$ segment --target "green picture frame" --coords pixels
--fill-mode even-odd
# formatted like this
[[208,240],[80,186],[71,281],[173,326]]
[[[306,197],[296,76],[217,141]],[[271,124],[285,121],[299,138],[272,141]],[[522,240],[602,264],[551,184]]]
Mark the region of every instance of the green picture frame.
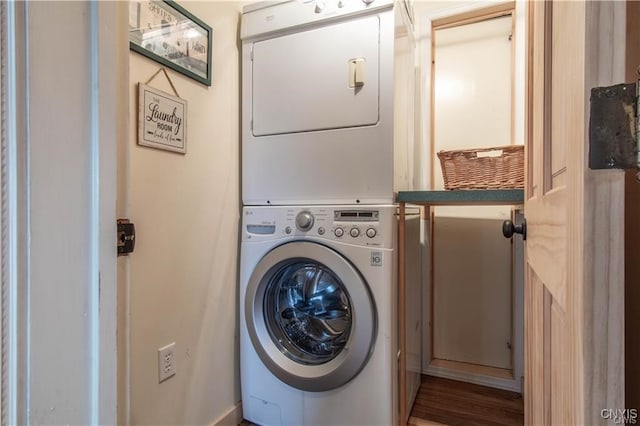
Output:
[[212,78],[213,31],[211,27],[172,0],[130,0],[129,5],[129,33],[130,49],[162,64],[207,86],[211,86]]

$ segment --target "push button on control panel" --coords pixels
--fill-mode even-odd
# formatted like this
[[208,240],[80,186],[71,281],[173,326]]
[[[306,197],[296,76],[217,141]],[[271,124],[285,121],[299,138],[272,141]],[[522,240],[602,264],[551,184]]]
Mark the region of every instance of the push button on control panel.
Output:
[[344,231],[343,228],[339,227],[336,227],[334,231],[334,235],[337,237],[342,237],[344,235]]
[[355,227],[350,229],[350,233],[351,237],[355,238],[359,236],[360,234],[360,230],[357,228]]
[[372,238],[373,238],[377,235],[377,231],[373,228],[368,228],[366,231],[366,233],[367,237]]

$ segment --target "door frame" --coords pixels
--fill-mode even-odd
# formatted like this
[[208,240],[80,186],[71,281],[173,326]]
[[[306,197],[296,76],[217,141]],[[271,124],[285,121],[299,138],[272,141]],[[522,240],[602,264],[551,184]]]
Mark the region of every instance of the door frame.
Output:
[[[120,33],[126,38],[126,10],[117,3],[95,2],[74,5],[74,10],[59,9],[56,13],[66,21],[76,20],[85,38],[59,30],[60,22],[46,19],[46,4],[14,2],[2,2],[0,16],[2,28],[2,113],[2,222],[5,230],[2,236],[2,293],[3,297],[2,350],[7,374],[2,375],[3,402],[2,423],[18,424],[42,421],[50,416],[52,420],[101,424],[117,424],[117,276],[115,243],[116,227],[116,145],[126,124],[126,112],[119,105],[129,95],[117,68],[127,52],[112,33]],[[59,56],[42,54],[48,48],[36,42],[48,36],[53,42],[75,48],[88,65],[68,70],[79,79],[58,80],[59,84],[46,86],[37,84],[47,77],[48,67],[36,66],[51,63],[60,72]],[[52,141],[58,143],[55,158],[68,151],[70,173],[55,171],[62,166],[53,162],[46,164],[40,124],[65,115],[83,117],[66,135],[74,143],[66,145],[58,126],[51,134]],[[76,372],[83,380],[73,380],[74,386],[59,380],[59,374],[49,377],[32,374],[32,365],[43,361],[55,371],[69,363],[64,344],[83,349],[74,358],[82,359],[83,368]],[[59,197],[36,184],[52,174],[58,179],[68,179],[80,173],[86,190],[74,197],[67,193]],[[38,340],[45,327],[34,328],[44,317],[51,320],[46,326],[57,331],[70,330],[52,353],[43,354]],[[76,245],[79,239],[85,241],[89,261],[79,266],[68,256],[55,256],[59,263],[47,262],[45,253]],[[35,248],[32,224],[69,223],[54,214],[74,211],[83,221],[72,233],[63,226],[51,226],[48,235],[38,235]],[[55,113],[34,107],[40,100],[33,98],[32,86],[38,86],[33,93],[47,93],[54,99],[86,92],[82,104],[61,101]],[[56,299],[46,304],[48,271],[55,271],[55,277],[72,270],[69,281],[52,282],[56,287]],[[69,321],[72,315],[55,315],[66,310],[84,312],[84,321]],[[52,210],[32,208],[33,199],[40,205],[45,201]],[[81,278],[76,270],[87,271]],[[77,399],[73,395],[89,395]],[[81,9],[81,16],[72,16]]]
[[[431,226],[429,237],[429,275],[427,286],[423,324],[429,325],[428,338],[423,346],[423,366],[422,371],[426,374],[474,383],[517,392],[522,391],[522,376],[524,368],[523,347],[524,332],[523,321],[523,286],[522,271],[514,264],[514,260],[522,256],[522,240],[517,240],[513,243],[509,260],[513,265],[511,275],[511,328],[510,339],[512,345],[511,358],[511,368],[497,368],[442,359],[434,358],[434,334],[433,329],[435,322],[434,314],[435,286],[435,221],[434,206],[428,209]],[[519,39],[525,36],[523,29],[517,25],[518,17],[524,13],[516,1],[505,1],[493,5],[481,4],[469,9],[463,8],[455,8],[451,11],[433,16],[429,21],[430,32],[428,52],[428,64],[430,79],[430,88],[435,87],[435,55],[436,31],[490,20],[496,18],[511,17],[511,30],[515,41],[511,47],[511,98],[510,143],[524,140],[523,128],[524,120],[523,114],[524,106],[523,92],[516,75],[524,75],[523,60],[517,48],[525,46],[524,40],[519,44]],[[429,143],[430,160],[427,167],[430,171],[430,188],[434,189],[436,165],[437,160],[435,143],[435,91],[430,89],[429,100],[429,118],[430,122]],[[511,216],[520,212],[516,208]],[[516,117],[516,111],[521,115]]]
[[[522,1],[494,1],[481,3],[458,1],[435,9],[422,11],[419,22],[420,26],[419,39],[423,41],[420,51],[422,62],[420,80],[432,83],[423,85],[420,95],[420,103],[423,107],[421,127],[432,130],[423,133],[421,144],[423,152],[430,153],[432,160],[425,163],[421,171],[420,185],[425,188],[433,188],[435,168],[433,161],[437,161],[435,156],[433,127],[434,117],[433,93],[432,89],[434,78],[432,59],[433,57],[434,27],[442,28],[480,21],[499,16],[511,15],[513,20],[513,30],[514,40],[512,70],[513,75],[525,75],[525,24],[526,4]],[[521,390],[521,378],[524,367],[523,352],[524,334],[521,330],[519,338],[513,340],[513,365],[511,377],[491,377],[484,374],[484,370],[473,369],[469,372],[458,373],[453,370],[436,366],[428,367],[431,363],[432,343],[430,338],[422,339],[422,367],[423,374],[442,372],[448,377],[459,379],[474,379],[476,383],[512,390]],[[511,127],[512,141],[524,141],[525,85],[522,79],[514,78],[512,83],[512,120]],[[516,328],[523,330],[523,281],[517,282],[514,277],[513,294],[512,300],[514,304],[513,323],[514,337]],[[433,277],[432,268],[427,268],[432,271],[426,273],[427,280],[422,298],[423,309],[422,322],[427,327],[432,323]],[[519,242],[514,247],[512,258],[522,258],[522,246]],[[430,232],[425,238],[430,239],[430,244],[433,248],[433,236]],[[517,276],[518,270],[514,268],[513,277]],[[425,7],[415,3],[414,8]],[[433,258],[428,261],[433,265]]]

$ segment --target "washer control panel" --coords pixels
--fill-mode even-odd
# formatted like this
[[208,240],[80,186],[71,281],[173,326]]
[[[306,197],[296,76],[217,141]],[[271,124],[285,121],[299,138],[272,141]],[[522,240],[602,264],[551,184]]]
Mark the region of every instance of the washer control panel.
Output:
[[334,234],[337,238],[341,238],[346,235],[352,239],[364,238],[370,240],[374,240],[378,234],[378,230],[380,218],[380,210],[356,209],[350,209],[348,210],[334,210]]
[[[292,235],[296,230],[295,235],[312,235],[325,236],[329,230],[329,236],[335,239],[341,239],[354,242],[360,240],[371,242],[375,242],[377,237],[380,217],[380,210],[362,208],[364,209],[333,210],[318,208],[287,209],[287,224],[284,229],[286,235]],[[290,223],[292,217],[294,223]]]
[[339,241],[349,244],[382,247],[394,241],[393,226],[395,220],[395,210],[393,206],[367,206],[348,208],[337,206],[326,207],[318,206],[309,206],[273,207],[265,206],[263,207],[246,207],[243,211],[244,230],[243,235],[244,240],[249,241],[287,237],[305,238],[310,237]]

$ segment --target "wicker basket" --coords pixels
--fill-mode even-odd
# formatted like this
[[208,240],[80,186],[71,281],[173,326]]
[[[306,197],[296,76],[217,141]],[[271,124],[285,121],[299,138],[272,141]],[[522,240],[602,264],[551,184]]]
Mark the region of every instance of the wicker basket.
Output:
[[441,151],[437,153],[441,163],[445,189],[449,190],[462,189],[491,189],[524,188],[524,149],[523,145],[506,146],[450,151]]

